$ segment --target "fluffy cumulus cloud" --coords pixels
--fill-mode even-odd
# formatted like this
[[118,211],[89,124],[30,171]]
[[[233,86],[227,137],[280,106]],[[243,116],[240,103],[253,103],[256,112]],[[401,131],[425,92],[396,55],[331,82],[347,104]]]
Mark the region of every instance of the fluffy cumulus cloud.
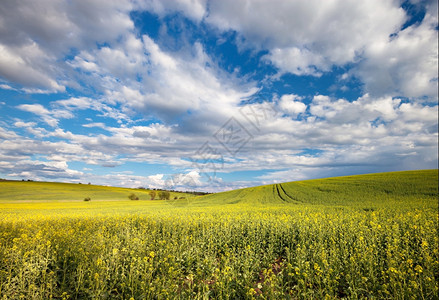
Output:
[[[360,173],[437,167],[438,109],[437,3],[430,1],[416,3],[387,0],[356,1],[352,0],[316,1],[229,1],[184,0],[172,1],[60,1],[44,0],[37,3],[30,1],[3,1],[0,7],[0,167],[0,177],[83,182],[129,186],[214,191],[274,182]],[[327,84],[342,87],[339,91],[331,92]],[[346,93],[354,87],[358,94]],[[418,14],[408,11],[407,4]]]
[[189,111],[196,112],[199,119],[223,121],[238,104],[256,92],[257,88],[252,83],[247,83],[220,69],[216,63],[208,56],[200,43],[196,43],[186,51],[180,52],[164,52],[159,45],[147,35],[137,37],[130,33],[121,40],[116,47],[106,47],[97,48],[92,51],[82,51],[67,63],[78,71],[82,73],[84,78],[103,94],[100,101],[111,105],[120,104],[125,112],[140,113],[147,117],[154,117],[168,123],[184,115]]
[[384,39],[399,29],[405,20],[405,14],[396,1],[364,1],[360,3],[354,0],[336,1],[265,1],[220,1],[211,3],[210,12],[207,21],[224,30],[236,30],[247,42],[269,50],[267,57],[277,66],[285,71],[300,75],[306,74],[318,75],[318,70],[326,70],[333,64],[339,65],[354,61],[366,45],[376,39]]
[[385,39],[383,38],[374,40],[365,48],[364,59],[360,64],[358,68],[358,75],[364,82],[368,90],[377,95],[386,94],[397,94],[414,98],[426,96],[432,99],[437,98],[438,90],[437,86],[438,80],[438,50],[437,39],[438,35],[437,28],[438,24],[437,13],[437,6],[431,3],[421,24],[414,24],[396,33],[390,38]]
[[[355,170],[366,172],[432,167],[437,161],[437,106],[424,106],[420,104],[403,102],[399,99],[385,98],[374,98],[366,95],[352,102],[321,95],[315,96],[309,106],[297,100],[295,94],[280,98],[272,111],[260,103],[242,107],[247,114],[236,113],[234,117],[252,136],[233,157],[213,136],[203,136],[188,138],[184,132],[178,132],[177,127],[153,123],[147,126],[137,126],[113,127],[97,123],[83,124],[88,128],[98,127],[105,130],[106,134],[83,135],[60,129],[49,132],[30,122],[16,121],[15,128],[29,128],[35,137],[41,129],[42,136],[61,139],[57,142],[43,141],[23,137],[11,131],[3,131],[2,138],[3,171],[10,176],[41,178],[67,178],[74,181],[84,181],[89,175],[82,171],[68,169],[68,161],[82,162],[90,166],[114,167],[126,162],[134,162],[156,164],[164,163],[185,171],[143,176],[143,184],[153,187],[167,186],[188,189],[194,186],[213,192],[213,183],[218,184],[224,174],[245,171],[256,171],[266,164],[272,170],[290,170],[289,176],[280,176],[288,171],[276,171],[260,177],[260,181],[265,183],[286,180],[294,180],[318,176],[320,168],[325,169],[326,174],[346,174],[353,171],[347,166],[355,166]],[[126,177],[111,176],[115,183],[128,182]],[[216,152],[200,147],[207,141]],[[215,188],[237,187],[232,182]],[[193,164],[191,161],[207,160],[207,164]],[[44,161],[28,159],[35,156],[45,157]],[[105,183],[104,178],[96,177],[100,182]],[[295,116],[299,113],[303,115],[299,120]],[[289,114],[279,115],[285,109]],[[304,148],[315,149],[307,153]],[[210,176],[216,176],[214,183]],[[15,164],[20,167],[11,168]],[[46,109],[40,109],[43,114]]]
[[302,98],[296,95],[292,94],[290,95],[284,95],[281,97],[279,105],[280,105],[280,108],[289,114],[293,116],[296,116],[301,113],[304,113],[306,109],[306,105],[300,101],[301,99]]
[[61,60],[75,48],[80,49],[97,43],[112,42],[134,27],[128,13],[133,5],[128,1],[60,1],[46,0],[37,2],[31,1],[7,1],[3,1],[0,10],[0,76],[7,81],[24,86],[31,91],[59,91],[64,91],[70,80],[65,73],[64,64]]
[[268,50],[266,58],[284,73],[299,75],[321,76],[325,72],[330,71],[333,66],[342,66],[347,64],[360,62],[359,68],[352,71],[352,75],[360,77],[365,84],[366,90],[376,95],[391,94],[409,97],[437,96],[437,66],[438,62],[437,37],[437,1],[427,1],[426,15],[420,24],[416,23],[406,28],[402,29],[408,18],[399,1],[387,0],[365,1],[359,2],[354,0],[324,1],[238,1],[213,1],[209,8],[209,14],[206,21],[224,31],[231,30],[238,32],[244,47],[255,47]]

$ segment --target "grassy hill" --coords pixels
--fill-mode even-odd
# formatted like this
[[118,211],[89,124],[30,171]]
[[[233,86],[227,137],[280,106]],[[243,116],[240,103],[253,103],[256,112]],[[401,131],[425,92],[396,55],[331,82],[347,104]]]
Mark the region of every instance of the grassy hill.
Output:
[[[132,193],[139,197],[139,200],[150,200],[149,190],[143,189],[134,189],[115,187],[81,184],[47,182],[25,181],[0,181],[0,202],[4,202],[51,201],[82,201],[85,197],[90,197],[92,201],[117,200],[128,200],[128,196]],[[184,193],[179,193],[171,192],[171,198],[176,197],[190,197],[191,195]]]
[[438,188],[438,170],[421,170],[419,171],[412,171],[394,172],[349,176],[301,181],[275,184],[242,189],[208,195],[197,199],[197,204],[233,204],[240,203],[259,204],[277,203],[306,204],[375,206],[404,203],[416,205],[423,204],[433,205],[437,204]]
[[[274,184],[254,187],[196,197],[189,194],[172,192],[170,198],[178,197],[185,197],[183,205],[198,206],[233,204],[304,204],[338,206],[343,205],[367,207],[372,207],[403,204],[417,206],[430,206],[437,205],[438,187],[438,170],[420,170],[371,174],[339,177]],[[149,190],[79,184],[43,182],[0,181],[0,202],[46,202],[81,201],[86,197],[90,197],[92,201],[127,200],[129,194],[134,193],[142,200],[150,200]],[[176,205],[182,201],[175,201]]]

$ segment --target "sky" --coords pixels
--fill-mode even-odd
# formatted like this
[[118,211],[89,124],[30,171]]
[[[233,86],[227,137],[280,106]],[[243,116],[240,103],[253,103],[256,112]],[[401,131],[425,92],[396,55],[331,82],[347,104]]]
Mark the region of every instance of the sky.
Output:
[[132,187],[162,188],[213,192],[279,182],[379,172],[438,168],[438,1],[348,0],[264,0],[161,0],[139,1],[117,0],[82,0],[68,1],[46,0],[2,0],[0,7],[0,178],[21,180],[56,181]]

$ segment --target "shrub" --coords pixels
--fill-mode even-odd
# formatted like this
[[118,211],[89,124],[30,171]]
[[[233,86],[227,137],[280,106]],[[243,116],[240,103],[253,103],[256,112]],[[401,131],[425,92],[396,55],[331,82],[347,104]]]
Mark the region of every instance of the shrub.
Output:
[[154,200],[156,196],[156,192],[154,191],[150,191],[149,194],[151,198],[151,200]]
[[86,197],[85,196],[84,201],[91,201],[91,198],[90,197]]
[[127,197],[131,200],[139,200],[139,198],[133,193],[131,194]]

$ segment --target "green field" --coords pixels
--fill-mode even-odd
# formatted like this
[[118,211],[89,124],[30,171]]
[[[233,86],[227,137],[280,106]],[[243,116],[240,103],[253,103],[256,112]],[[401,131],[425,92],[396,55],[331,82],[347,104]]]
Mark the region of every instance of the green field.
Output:
[[[438,241],[438,170],[425,170],[352,176],[276,184],[177,200],[171,194],[171,200],[149,200],[148,191],[74,184],[0,181],[0,296],[6,299],[209,299],[304,299],[339,298],[438,299],[439,264]],[[140,201],[131,201],[126,197],[133,192],[140,197]],[[84,202],[84,197],[90,197],[92,201]]]
[[354,176],[350,176],[293,182],[256,187],[209,195],[197,201],[204,204],[231,204],[235,203],[264,204],[307,204],[333,206],[385,207],[400,205],[418,207],[437,205],[430,200],[438,196],[437,170],[428,170],[426,171],[414,171],[383,173]]
[[[22,202],[49,202],[81,201],[88,196],[94,201],[98,201],[127,200],[129,195],[133,193],[138,196],[139,200],[150,200],[149,190],[143,189],[134,189],[115,187],[81,184],[58,183],[48,182],[22,181],[0,181],[0,202],[4,203],[7,202],[13,203]],[[171,192],[171,198],[178,197],[190,197],[193,195],[185,193]]]

